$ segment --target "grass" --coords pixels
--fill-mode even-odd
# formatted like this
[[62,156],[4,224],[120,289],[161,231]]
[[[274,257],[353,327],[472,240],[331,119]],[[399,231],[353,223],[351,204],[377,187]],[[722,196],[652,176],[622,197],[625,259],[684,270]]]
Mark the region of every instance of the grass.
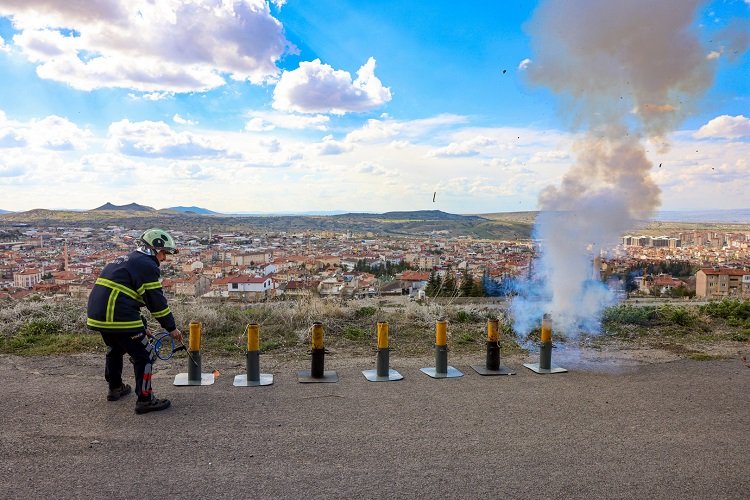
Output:
[[[188,321],[195,320],[202,323],[203,350],[211,354],[232,355],[244,352],[246,345],[245,328],[250,323],[260,324],[261,351],[296,356],[306,356],[310,346],[310,327],[314,321],[322,321],[325,329],[326,348],[357,354],[371,352],[376,342],[376,322],[389,322],[390,346],[401,356],[424,356],[434,352],[435,320],[447,317],[449,346],[455,353],[481,352],[486,344],[486,320],[498,312],[490,306],[407,302],[399,303],[371,300],[346,303],[312,298],[299,301],[272,302],[243,307],[236,304],[212,304],[173,300],[171,305],[180,326],[186,335]],[[608,337],[650,343],[657,348],[665,346],[683,356],[698,356],[702,353],[682,346],[715,341],[746,342],[750,340],[747,313],[750,309],[746,304],[731,302],[699,307],[676,305],[636,307],[622,304],[604,312],[602,342]],[[20,355],[47,355],[65,353],[104,351],[104,346],[99,335],[88,331],[85,325],[85,302],[69,299],[43,302],[39,299],[4,303],[0,309],[0,353]],[[523,343],[516,337],[507,318],[500,318],[500,347],[503,355],[524,353]],[[538,337],[537,332],[528,336],[532,342]],[[153,331],[160,329],[157,323],[151,323]]]

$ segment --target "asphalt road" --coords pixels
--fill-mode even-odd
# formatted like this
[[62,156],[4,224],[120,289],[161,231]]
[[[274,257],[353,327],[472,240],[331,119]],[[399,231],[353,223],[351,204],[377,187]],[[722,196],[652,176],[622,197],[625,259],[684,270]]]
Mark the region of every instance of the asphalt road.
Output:
[[750,498],[750,371],[736,359],[719,361],[678,361],[649,364],[582,364],[564,375],[537,375],[521,366],[522,359],[503,360],[518,373],[509,377],[480,377],[467,365],[483,363],[481,357],[449,360],[466,375],[459,379],[432,380],[418,370],[423,366],[434,366],[434,359],[393,359],[391,365],[406,377],[400,382],[370,383],[361,374],[362,369],[374,368],[374,359],[327,359],[326,369],[337,370],[341,380],[335,384],[298,384],[296,370],[310,367],[305,361],[278,361],[268,356],[261,357],[261,371],[275,373],[275,384],[264,388],[233,388],[233,375],[244,372],[243,360],[221,360],[214,365],[223,373],[213,387],[177,387],[170,385],[183,360],[162,365],[153,382],[158,396],[171,398],[174,407],[159,413],[135,415],[133,394],[118,402],[106,402],[101,356],[82,355],[38,358],[0,357],[0,498],[598,498]]

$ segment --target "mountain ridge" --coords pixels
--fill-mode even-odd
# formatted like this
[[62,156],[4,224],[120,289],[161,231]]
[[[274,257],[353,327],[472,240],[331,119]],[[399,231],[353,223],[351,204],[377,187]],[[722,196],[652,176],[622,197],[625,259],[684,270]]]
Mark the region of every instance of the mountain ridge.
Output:
[[157,210],[153,208],[146,206],[141,205],[137,203],[132,203],[124,205],[115,205],[109,202],[105,203],[105,204],[93,209],[87,211],[134,211],[153,212]]

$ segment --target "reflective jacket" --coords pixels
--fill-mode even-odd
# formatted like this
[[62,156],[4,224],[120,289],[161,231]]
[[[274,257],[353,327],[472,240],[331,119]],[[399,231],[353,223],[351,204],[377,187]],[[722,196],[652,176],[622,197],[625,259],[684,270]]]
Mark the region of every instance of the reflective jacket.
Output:
[[174,317],[170,310],[160,282],[159,262],[156,258],[137,251],[127,255],[119,257],[113,262],[104,267],[89,296],[87,311],[87,325],[94,330],[106,333],[138,333],[145,330],[145,322],[140,313],[141,307],[146,307],[165,330],[171,331],[176,328]]

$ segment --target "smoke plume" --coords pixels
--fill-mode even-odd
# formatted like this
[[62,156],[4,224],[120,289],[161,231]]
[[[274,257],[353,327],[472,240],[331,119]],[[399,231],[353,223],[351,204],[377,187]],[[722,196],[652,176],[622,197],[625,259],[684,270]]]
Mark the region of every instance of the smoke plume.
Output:
[[522,285],[511,306],[515,331],[525,334],[538,325],[543,313],[551,313],[554,328],[573,336],[580,331],[598,331],[602,309],[615,301],[614,292],[600,282],[591,262],[603,251],[615,245],[622,234],[650,215],[660,204],[660,191],[649,174],[653,164],[647,158],[644,141],[665,145],[665,137],[690,111],[690,104],[712,83],[713,65],[694,30],[694,17],[701,2],[697,0],[564,0],[542,2],[526,28],[531,37],[534,56],[526,70],[531,83],[549,88],[559,96],[564,114],[577,134],[574,148],[577,159],[564,176],[560,185],[546,187],[539,196],[540,213],[536,221],[535,236],[540,242],[539,254],[534,263],[534,275]]

